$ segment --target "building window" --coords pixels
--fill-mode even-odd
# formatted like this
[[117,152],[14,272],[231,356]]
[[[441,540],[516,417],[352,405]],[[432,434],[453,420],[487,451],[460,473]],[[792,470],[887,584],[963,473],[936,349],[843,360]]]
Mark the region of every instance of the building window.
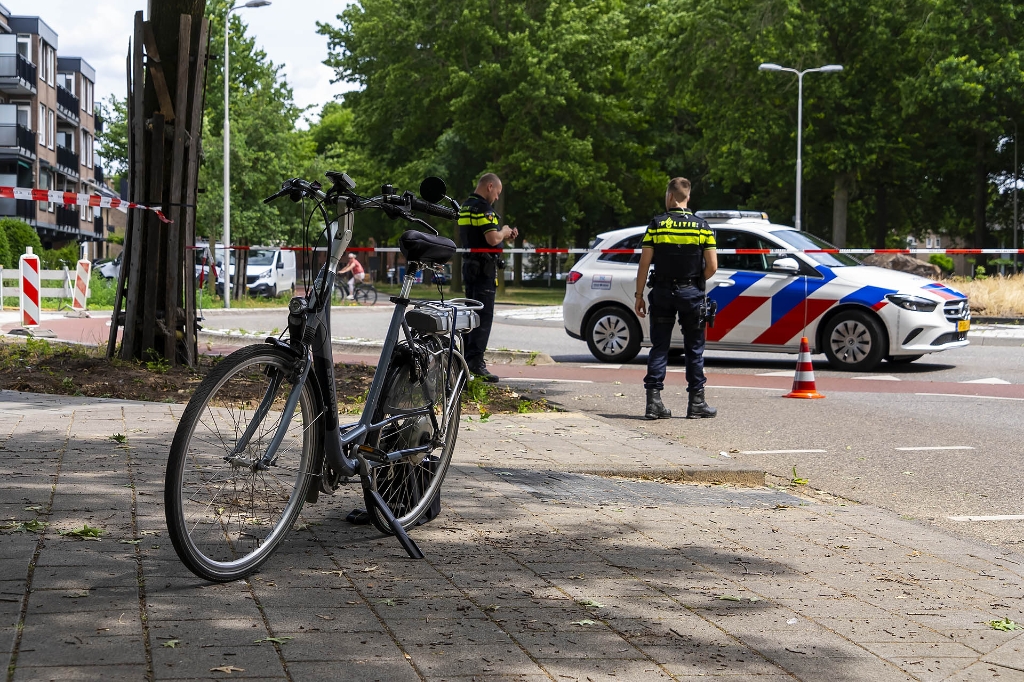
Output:
[[55,83],[55,50],[41,39],[40,42],[40,80],[46,83],[52,87]]
[[81,107],[84,112],[89,115],[93,115],[93,83],[83,77],[82,79],[81,96]]
[[47,112],[48,127],[47,142],[47,147],[52,150],[54,149],[56,137],[55,111],[48,109]]
[[932,248],[932,239],[930,236],[926,238],[926,248]]
[[15,102],[17,109],[17,124],[27,129],[31,129],[31,104],[26,102]]
[[90,170],[93,165],[93,137],[86,131],[82,129],[81,154],[81,164]]
[[38,137],[38,142],[40,146],[46,146],[46,108],[44,104],[39,104],[39,111],[37,123]]
[[935,238],[935,248],[937,249],[942,248],[941,245],[941,238],[937,236]]
[[19,34],[17,37],[17,53],[30,62],[33,62],[31,51],[31,36],[27,34]]
[[76,94],[75,79],[75,73],[59,73],[58,83],[72,94]]

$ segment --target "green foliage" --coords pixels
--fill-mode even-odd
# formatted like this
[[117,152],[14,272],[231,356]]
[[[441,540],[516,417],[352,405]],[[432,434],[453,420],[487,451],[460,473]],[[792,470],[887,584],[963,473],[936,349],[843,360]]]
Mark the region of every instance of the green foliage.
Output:
[[110,234],[106,238],[109,243],[120,245],[124,245],[124,235]]
[[39,252],[41,262],[43,269],[51,269],[58,270],[66,266],[70,269],[73,273],[76,269],[80,254],[79,245],[75,242],[71,242],[59,249],[44,249]]
[[6,229],[2,229],[3,220],[0,220],[0,264],[4,267],[13,267],[14,263],[17,260],[11,256],[13,256],[8,238]]
[[117,179],[126,173],[128,164],[127,97],[119,98],[112,95],[105,100],[96,103],[97,114],[104,120],[103,132],[96,133],[97,152],[103,159],[111,186],[117,187]]
[[26,247],[31,246],[35,254],[40,254],[42,250],[42,245],[36,230],[22,220],[15,218],[0,218],[0,226],[6,235],[9,245],[10,260],[4,263],[5,267],[16,267],[19,259],[26,251]]
[[954,263],[952,258],[946,255],[937,253],[929,255],[929,263],[936,265],[945,273],[951,273],[954,269]]

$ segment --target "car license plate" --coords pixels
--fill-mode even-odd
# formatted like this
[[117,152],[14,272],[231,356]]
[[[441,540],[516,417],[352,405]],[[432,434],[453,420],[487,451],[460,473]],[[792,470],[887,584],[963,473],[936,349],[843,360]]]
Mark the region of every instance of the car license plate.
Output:
[[957,323],[957,332],[967,332],[970,328],[970,320],[959,320]]

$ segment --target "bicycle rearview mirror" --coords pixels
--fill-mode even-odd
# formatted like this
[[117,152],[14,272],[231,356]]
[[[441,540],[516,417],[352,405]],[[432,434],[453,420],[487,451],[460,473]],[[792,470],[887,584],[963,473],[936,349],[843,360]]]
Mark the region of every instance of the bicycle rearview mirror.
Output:
[[446,183],[440,178],[435,176],[431,176],[424,179],[421,183],[419,190],[420,197],[424,200],[433,203],[437,203],[446,196]]

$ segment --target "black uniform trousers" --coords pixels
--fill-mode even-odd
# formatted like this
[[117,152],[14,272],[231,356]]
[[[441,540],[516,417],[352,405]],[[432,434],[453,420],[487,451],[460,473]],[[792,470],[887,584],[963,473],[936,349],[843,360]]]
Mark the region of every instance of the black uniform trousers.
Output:
[[467,364],[471,370],[485,368],[484,354],[486,349],[493,322],[496,288],[494,276],[489,276],[494,271],[485,265],[479,264],[470,264],[466,263],[467,257],[464,261],[463,269],[466,297],[479,301],[483,304],[483,308],[477,311],[480,319],[480,325],[466,335],[465,357]]
[[667,367],[673,327],[677,318],[683,332],[685,367],[688,393],[702,390],[707,381],[704,372],[703,354],[705,343],[705,331],[699,320],[699,309],[705,293],[693,285],[655,284],[648,297],[650,338],[652,346],[648,356],[648,372],[644,379],[645,388],[663,390]]

